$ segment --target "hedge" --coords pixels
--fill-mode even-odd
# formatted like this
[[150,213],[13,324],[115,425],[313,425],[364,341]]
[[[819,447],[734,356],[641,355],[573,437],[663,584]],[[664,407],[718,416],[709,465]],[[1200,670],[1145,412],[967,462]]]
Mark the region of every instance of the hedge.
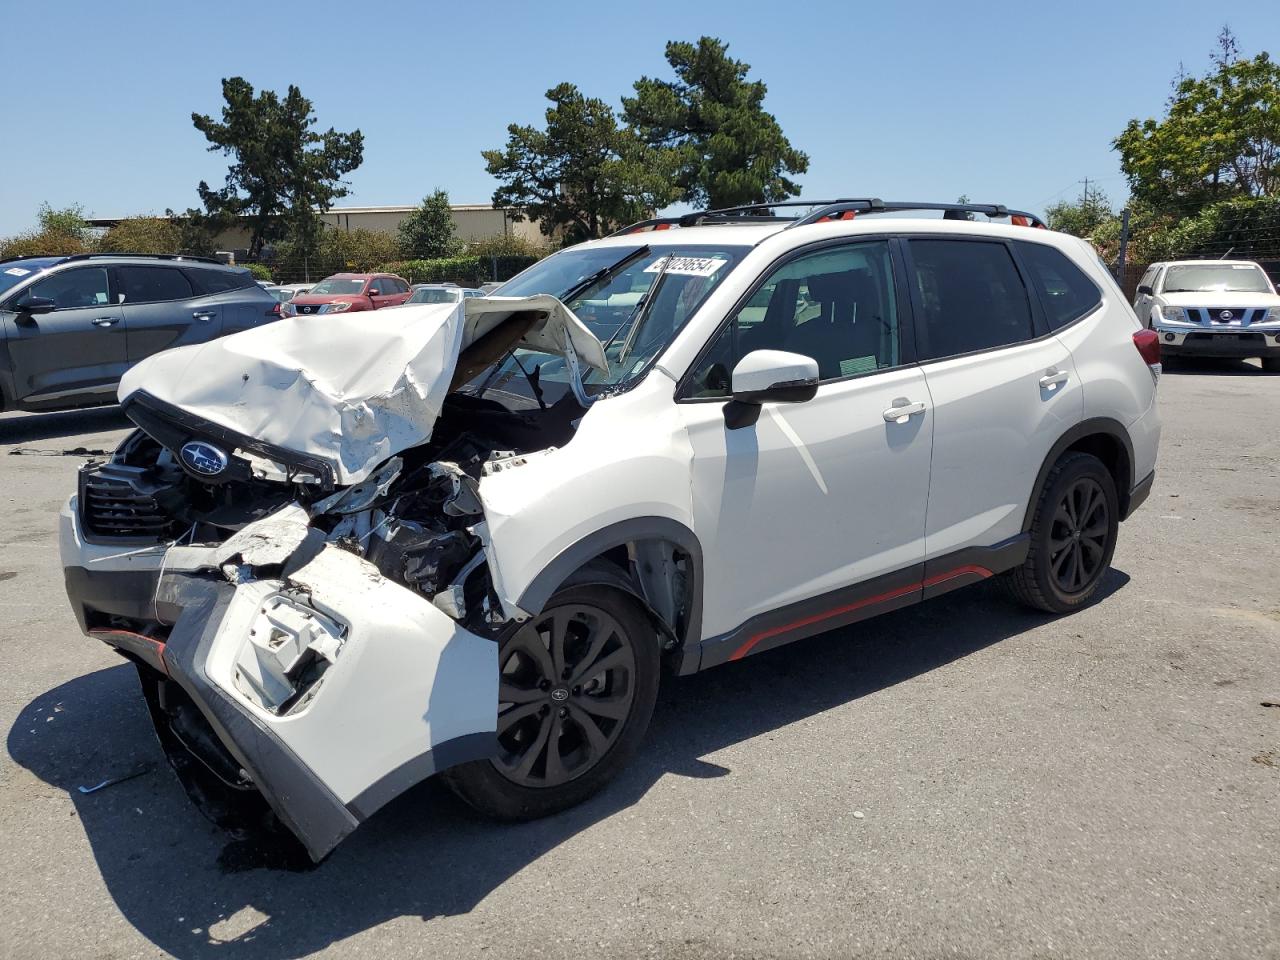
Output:
[[255,280],[260,280],[270,282],[273,280],[272,271],[268,266],[258,263],[249,263],[243,265],[251,274]]
[[523,255],[507,255],[492,257],[466,256],[425,260],[421,259],[388,262],[381,265],[378,271],[393,273],[413,283],[430,283],[451,282],[466,286],[477,286],[486,282],[507,280],[538,260],[537,256]]

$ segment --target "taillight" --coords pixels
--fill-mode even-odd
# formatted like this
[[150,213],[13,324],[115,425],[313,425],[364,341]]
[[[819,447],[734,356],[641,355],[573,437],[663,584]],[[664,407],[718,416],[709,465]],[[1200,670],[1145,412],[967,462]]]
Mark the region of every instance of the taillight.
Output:
[[280,302],[276,302],[268,312],[267,310],[267,316],[272,316],[278,318],[282,317],[282,307]]
[[1149,329],[1138,330],[1133,335],[1133,342],[1139,353],[1148,366],[1155,366],[1161,363],[1160,341],[1156,331]]

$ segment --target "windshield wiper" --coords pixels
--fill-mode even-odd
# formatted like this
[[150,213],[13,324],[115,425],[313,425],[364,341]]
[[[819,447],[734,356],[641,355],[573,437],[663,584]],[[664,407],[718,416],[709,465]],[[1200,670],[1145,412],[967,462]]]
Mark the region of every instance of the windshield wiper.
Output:
[[650,252],[650,247],[646,244],[630,252],[618,261],[595,272],[573,286],[557,298],[562,302],[566,303],[593,286],[602,281],[610,278],[639,258]]
[[[669,256],[663,259],[661,267],[657,273],[636,309],[628,319],[627,326],[627,334],[619,351],[618,362],[622,363],[634,345],[635,336],[648,312],[662,285],[667,273],[667,268],[673,258]],[[613,342],[621,328],[610,337],[609,345]]]

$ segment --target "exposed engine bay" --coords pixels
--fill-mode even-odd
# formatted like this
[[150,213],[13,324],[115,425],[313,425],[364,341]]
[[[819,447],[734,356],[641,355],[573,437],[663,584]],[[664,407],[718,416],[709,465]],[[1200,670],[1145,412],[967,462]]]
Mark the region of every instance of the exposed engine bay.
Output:
[[[487,524],[479,487],[485,476],[510,471],[570,443],[588,404],[576,366],[585,331],[585,352],[604,364],[598,341],[556,300],[558,311],[485,307],[474,325],[460,306],[417,311],[420,331],[408,309],[395,325],[413,330],[401,370],[383,370],[391,386],[379,393],[376,379],[365,375],[360,417],[398,423],[400,441],[389,447],[366,430],[349,449],[343,432],[326,433],[323,404],[338,388],[296,369],[281,389],[295,391],[292,421],[251,435],[236,428],[271,413],[236,405],[234,376],[218,419],[174,401],[194,389],[186,349],[154,356],[120,389],[123,410],[138,426],[108,462],[89,463],[81,472],[73,524],[64,530],[64,556],[96,553],[68,571],[68,591],[89,562],[124,571],[131,560],[148,570],[145,596],[121,599],[133,585],[80,607],[84,627],[136,661],[162,745],[194,801],[226,826],[227,793],[264,800],[317,859],[388,799],[436,770],[493,753],[498,699],[497,641],[523,618],[496,592],[487,558]],[[531,388],[532,398],[472,383],[521,344],[554,354],[569,379],[540,387],[538,369],[516,364]],[[224,338],[220,363],[261,350],[262,344],[241,335]],[[280,376],[280,356],[247,360],[242,380]],[[413,380],[414,364],[435,368],[439,380],[427,385]],[[295,328],[292,350],[305,353],[308,337]],[[333,400],[349,412],[354,402],[348,392]],[[407,411],[408,391],[423,409]],[[302,375],[309,384],[300,395],[293,386]],[[370,450],[389,454],[369,466]]]

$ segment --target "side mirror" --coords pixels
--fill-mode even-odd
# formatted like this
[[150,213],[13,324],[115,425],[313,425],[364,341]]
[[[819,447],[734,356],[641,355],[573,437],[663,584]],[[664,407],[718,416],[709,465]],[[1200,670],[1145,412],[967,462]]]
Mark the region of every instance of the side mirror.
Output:
[[37,315],[52,312],[56,307],[55,301],[50,298],[27,295],[15,305],[16,311],[20,314]]
[[1143,284],[1137,287],[1137,293],[1140,295],[1144,295],[1149,296],[1153,295],[1153,290],[1151,286]]
[[733,369],[731,380],[732,398],[738,403],[758,405],[767,402],[803,402],[814,398],[818,387],[819,369],[816,360],[803,355],[775,350],[755,350],[743,357]]
[[819,374],[817,362],[810,357],[778,350],[756,350],[746,355],[738,362],[731,375],[732,399],[723,407],[726,429],[735,430],[757,423],[764,402],[803,402],[812,399],[817,393]]

